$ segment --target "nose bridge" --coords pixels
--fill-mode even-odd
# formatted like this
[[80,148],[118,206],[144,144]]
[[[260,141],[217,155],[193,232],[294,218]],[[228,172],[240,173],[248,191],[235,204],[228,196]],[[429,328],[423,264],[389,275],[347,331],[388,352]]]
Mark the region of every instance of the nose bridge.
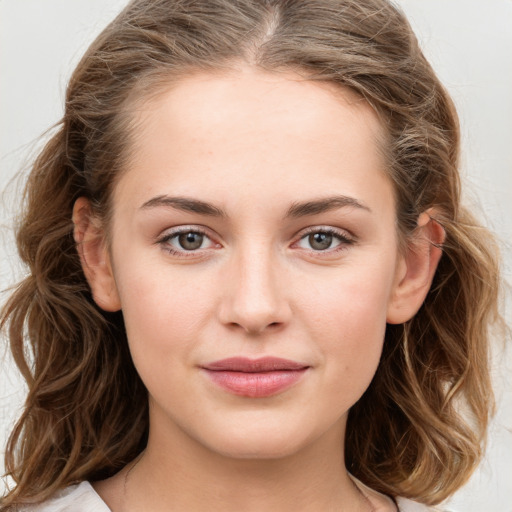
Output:
[[242,327],[245,331],[253,333],[261,332],[268,326],[282,324],[288,319],[288,306],[280,280],[280,264],[279,259],[274,253],[270,244],[262,240],[253,239],[244,243],[234,252],[229,271],[231,275],[227,277],[230,283],[224,305],[224,322]]

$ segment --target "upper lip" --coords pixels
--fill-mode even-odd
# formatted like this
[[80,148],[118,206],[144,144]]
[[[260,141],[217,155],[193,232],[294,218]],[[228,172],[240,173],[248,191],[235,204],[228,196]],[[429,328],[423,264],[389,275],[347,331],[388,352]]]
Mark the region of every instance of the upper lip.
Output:
[[251,359],[246,357],[232,357],[212,362],[202,366],[205,369],[215,371],[228,371],[252,373],[290,370],[299,370],[307,368],[309,366],[296,361],[270,356],[255,359]]

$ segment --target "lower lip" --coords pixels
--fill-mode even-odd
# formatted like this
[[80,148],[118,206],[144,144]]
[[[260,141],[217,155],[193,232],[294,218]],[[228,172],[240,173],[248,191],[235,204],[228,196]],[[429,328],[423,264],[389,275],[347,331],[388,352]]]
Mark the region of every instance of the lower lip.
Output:
[[296,370],[286,370],[250,373],[248,372],[204,370],[210,379],[221,388],[233,394],[253,398],[260,398],[272,396],[284,391],[298,382],[306,372],[307,368]]

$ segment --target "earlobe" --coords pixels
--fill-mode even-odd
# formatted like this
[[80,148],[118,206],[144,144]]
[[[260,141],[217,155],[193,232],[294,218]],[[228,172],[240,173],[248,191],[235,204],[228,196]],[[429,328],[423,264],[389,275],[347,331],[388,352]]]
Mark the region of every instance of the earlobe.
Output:
[[445,239],[445,232],[443,228],[432,216],[432,209],[420,214],[414,236],[399,263],[397,270],[396,280],[388,306],[387,322],[391,324],[401,324],[411,319],[421,307],[430,288],[440,259],[442,255],[442,245]]
[[75,201],[72,218],[74,226],[74,238],[84,274],[89,284],[95,302],[102,309],[110,312],[119,311],[121,307],[108,251],[106,247],[104,233],[93,213],[88,199],[81,197]]

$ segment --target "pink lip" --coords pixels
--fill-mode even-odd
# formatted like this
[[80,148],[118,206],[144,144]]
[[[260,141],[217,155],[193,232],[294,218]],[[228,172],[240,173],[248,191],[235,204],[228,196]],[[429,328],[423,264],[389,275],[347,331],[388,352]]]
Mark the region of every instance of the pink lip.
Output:
[[285,359],[272,357],[264,357],[257,360],[241,357],[233,357],[209,363],[202,368],[212,381],[225,390],[237,395],[255,398],[269,397],[287,389],[300,380],[309,367],[301,363]]

